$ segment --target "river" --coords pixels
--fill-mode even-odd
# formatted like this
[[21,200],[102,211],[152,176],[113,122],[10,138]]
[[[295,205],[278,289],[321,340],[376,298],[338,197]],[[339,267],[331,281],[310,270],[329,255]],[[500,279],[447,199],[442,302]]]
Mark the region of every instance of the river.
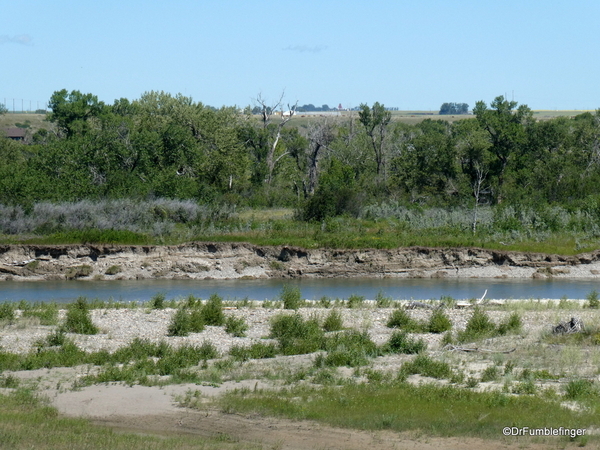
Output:
[[227,300],[240,300],[246,298],[253,300],[276,299],[286,283],[300,288],[303,297],[310,300],[317,300],[323,297],[346,299],[353,294],[363,296],[367,299],[375,299],[379,292],[396,300],[407,299],[438,299],[442,296],[449,296],[461,300],[481,297],[487,289],[487,299],[585,298],[592,290],[600,290],[600,281],[591,279],[570,280],[566,279],[423,279],[387,278],[383,279],[369,278],[331,278],[327,279],[300,279],[294,280],[272,279],[242,280],[161,280],[105,281],[60,281],[26,282],[0,281],[0,302],[25,300],[29,302],[55,301],[61,303],[69,303],[81,295],[91,299],[122,301],[147,301],[158,293],[164,293],[167,299],[186,297],[190,294],[205,299],[215,292]]

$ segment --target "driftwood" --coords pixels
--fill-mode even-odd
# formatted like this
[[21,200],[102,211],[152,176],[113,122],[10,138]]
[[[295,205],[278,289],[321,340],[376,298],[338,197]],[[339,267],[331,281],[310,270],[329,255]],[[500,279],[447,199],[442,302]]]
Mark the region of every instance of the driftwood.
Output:
[[572,317],[570,321],[566,322],[561,322],[556,326],[552,327],[552,334],[569,334],[576,333],[584,331],[584,325],[581,319],[576,317]]
[[456,346],[451,344],[447,344],[444,348],[444,350],[453,351],[472,352],[487,353],[491,353],[508,354],[516,351],[516,348],[504,351],[500,350],[496,350],[484,349],[475,347],[473,348]]
[[474,303],[473,304],[469,302],[457,302],[455,305],[456,308],[466,308],[471,307],[475,305],[481,305],[485,304],[484,300],[486,296],[487,292],[487,288],[484,293],[480,299],[479,299]]
[[436,307],[430,304],[418,301],[412,301],[407,304],[406,309],[416,309],[420,308],[427,309],[435,309]]

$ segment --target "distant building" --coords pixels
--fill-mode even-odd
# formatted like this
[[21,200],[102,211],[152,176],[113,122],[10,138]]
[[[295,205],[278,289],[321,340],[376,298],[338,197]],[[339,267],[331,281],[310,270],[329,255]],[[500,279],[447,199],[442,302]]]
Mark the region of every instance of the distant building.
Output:
[[26,130],[22,128],[15,127],[13,128],[8,128],[4,129],[6,136],[7,137],[13,140],[17,141],[21,141],[25,139],[26,134]]

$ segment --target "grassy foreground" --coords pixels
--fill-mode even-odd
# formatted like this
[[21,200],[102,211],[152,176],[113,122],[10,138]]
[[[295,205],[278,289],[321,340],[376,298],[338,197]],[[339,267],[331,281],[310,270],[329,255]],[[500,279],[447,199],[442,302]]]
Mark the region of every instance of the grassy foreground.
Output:
[[153,436],[114,432],[108,428],[91,424],[89,420],[61,417],[55,408],[48,406],[28,389],[19,389],[7,395],[0,394],[0,445],[0,449],[14,450],[25,449],[75,449],[79,450],[92,449],[122,450],[197,449],[225,449],[238,450],[253,448],[247,444],[231,443],[218,438],[213,439],[187,436]]

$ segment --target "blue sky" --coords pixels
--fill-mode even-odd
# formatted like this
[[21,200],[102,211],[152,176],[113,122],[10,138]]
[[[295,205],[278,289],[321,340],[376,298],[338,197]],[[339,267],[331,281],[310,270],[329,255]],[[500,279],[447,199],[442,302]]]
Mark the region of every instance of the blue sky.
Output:
[[258,94],[275,101],[285,90],[285,101],[292,103],[352,107],[376,101],[405,110],[438,110],[443,102],[466,102],[472,107],[477,100],[489,102],[500,94],[536,109],[600,109],[600,61],[597,44],[600,37],[600,2],[596,0],[547,1],[529,0],[471,0],[321,1],[220,0],[155,2],[132,0],[75,1],[57,0],[0,0],[0,103],[22,105],[46,104],[53,92],[64,88],[94,94],[109,104],[119,98],[137,99],[145,91],[156,90],[184,94],[211,106],[252,104]]

